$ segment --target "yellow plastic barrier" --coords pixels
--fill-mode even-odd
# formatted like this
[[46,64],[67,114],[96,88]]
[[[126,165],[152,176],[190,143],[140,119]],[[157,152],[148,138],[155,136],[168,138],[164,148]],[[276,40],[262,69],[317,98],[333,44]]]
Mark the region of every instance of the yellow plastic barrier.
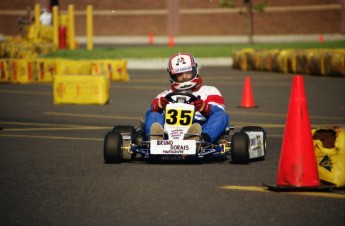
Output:
[[[18,37],[8,37],[5,41],[1,43],[0,50],[0,57],[11,58],[37,58],[40,54],[44,54],[56,51],[57,47],[50,41],[49,42],[48,37],[41,37],[29,39],[26,39]],[[47,27],[47,32],[52,29],[49,27]],[[51,34],[46,34],[49,35]]]
[[260,70],[275,71],[287,73],[295,73],[330,76],[345,76],[345,49],[325,49],[287,50],[259,50],[255,51],[252,49],[242,49],[233,52],[233,68],[244,70]]
[[52,43],[53,41],[53,28],[54,27],[50,26],[41,25],[40,28],[40,39],[43,39],[41,40],[46,41]]
[[37,73],[36,78],[37,76],[37,81],[42,82],[52,82],[53,80],[53,78],[56,73],[56,69],[55,60],[53,59],[37,59],[36,62],[36,70],[35,70]]
[[106,104],[109,99],[109,80],[107,76],[83,75],[57,75],[54,79],[53,85],[54,99],[54,104]]
[[240,50],[234,52],[233,59],[233,67],[239,69],[243,70],[247,70],[254,69],[255,60],[254,57],[256,56],[252,55],[255,53],[254,49],[248,48]]
[[6,57],[5,52],[5,43],[4,42],[0,42],[0,58],[5,57]]
[[332,128],[318,129],[312,130],[315,153],[318,165],[318,169],[319,175],[320,180],[327,183],[333,184],[339,187],[345,186],[345,128],[337,127]]
[[58,49],[57,48],[53,43],[47,42],[45,43],[37,43],[35,46],[36,49],[35,50],[36,55],[45,54],[49,53],[54,52]]
[[127,69],[127,60],[117,60],[118,62],[118,66],[117,70],[120,76],[120,80],[123,81],[129,81],[129,75]]
[[40,34],[40,26],[36,26],[35,24],[27,26],[24,28],[25,30],[26,35],[24,37],[30,40],[37,41]]
[[92,62],[92,75],[104,75],[108,76],[110,80],[115,81],[128,81],[129,77],[127,69],[127,60],[97,60]]
[[345,51],[343,52],[339,52],[341,51],[333,53],[331,60],[331,70],[330,75],[340,75],[345,76]]
[[22,59],[24,60],[17,60],[17,68],[18,74],[17,81],[20,83],[27,83],[32,82],[34,81],[34,77],[35,63],[32,61]]
[[313,51],[308,54],[307,70],[308,74],[323,75],[323,55],[321,52],[322,51]]
[[277,56],[278,54],[279,56],[279,50],[275,49],[271,49],[273,50],[262,51],[261,55],[260,64],[260,69],[262,70],[269,71],[273,71],[274,67],[275,67],[275,63]]
[[71,75],[102,75],[106,76],[113,81],[128,81],[129,77],[127,69],[127,60],[76,60],[54,59],[35,58],[33,59],[0,59],[0,82],[26,83],[35,82],[52,82],[53,78],[56,74]]
[[301,50],[297,50],[296,53],[296,71],[294,72],[299,73],[306,74],[307,72],[307,67],[308,59],[307,61],[308,56],[307,55],[310,50],[309,51]]
[[33,61],[31,61],[23,59],[12,60],[12,81],[14,82],[25,83],[29,83],[34,81],[34,71],[35,65]]
[[8,82],[17,82],[17,79],[16,60],[10,59],[6,61],[7,70],[7,74]]
[[8,61],[9,60],[1,59],[0,59],[0,82],[9,82],[9,75],[7,67]]
[[91,70],[92,62],[88,60],[73,60],[60,59],[56,60],[56,72],[57,74],[70,75],[91,75]]
[[[276,57],[273,63],[273,70],[276,71],[286,73],[290,72],[289,71],[289,60],[288,62],[289,57],[291,54],[291,50],[281,50],[279,54]],[[290,61],[291,63],[291,60]]]

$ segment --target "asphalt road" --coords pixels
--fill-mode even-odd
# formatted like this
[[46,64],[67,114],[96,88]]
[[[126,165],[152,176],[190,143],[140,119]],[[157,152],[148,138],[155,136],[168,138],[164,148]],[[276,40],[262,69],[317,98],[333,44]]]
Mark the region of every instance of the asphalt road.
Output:
[[[110,89],[111,101],[108,105],[53,105],[52,84],[0,84],[0,169],[0,225],[261,225],[345,225],[345,196],[343,192],[331,193],[280,193],[268,191],[262,186],[263,182],[275,184],[293,75],[265,72],[243,72],[224,67],[217,68],[206,67],[201,69],[204,83],[217,86],[226,100],[227,110],[231,116],[231,123],[237,130],[246,125],[260,125],[266,129],[268,137],[268,152],[266,160],[243,165],[232,164],[227,161],[195,164],[187,163],[152,164],[140,160],[114,165],[103,163],[103,136],[115,125],[138,125],[152,99],[162,90],[169,86],[165,71],[149,70],[130,70],[130,82],[112,82]],[[305,76],[304,80],[312,128],[345,124],[345,78],[337,78]],[[259,107],[251,109],[238,108],[241,102],[244,79],[247,74],[251,77],[255,104]]]

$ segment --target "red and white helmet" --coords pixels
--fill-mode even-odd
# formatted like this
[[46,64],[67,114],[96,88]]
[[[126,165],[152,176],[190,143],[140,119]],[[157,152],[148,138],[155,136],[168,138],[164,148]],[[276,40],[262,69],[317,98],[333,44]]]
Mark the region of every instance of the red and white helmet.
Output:
[[[202,81],[199,75],[198,65],[195,59],[191,54],[185,53],[179,53],[174,55],[169,59],[168,63],[167,70],[169,74],[172,87],[174,89],[178,91],[185,91],[193,89],[198,89],[201,85]],[[192,71],[192,77],[191,79],[187,81],[179,82],[177,81],[176,74],[182,73],[185,72],[189,72],[187,71]]]

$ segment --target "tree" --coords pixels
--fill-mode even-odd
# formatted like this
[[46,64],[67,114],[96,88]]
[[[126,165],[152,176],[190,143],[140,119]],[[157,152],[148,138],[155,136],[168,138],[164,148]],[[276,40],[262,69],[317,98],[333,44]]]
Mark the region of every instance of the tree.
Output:
[[[246,8],[247,14],[247,32],[249,40],[249,43],[252,44],[254,43],[253,37],[254,33],[254,27],[253,14],[253,10],[256,10],[260,12],[264,12],[264,11],[267,6],[267,0],[263,0],[259,3],[255,5],[254,6],[252,0],[243,0],[243,2]],[[233,0],[219,0],[220,5],[224,7],[233,8],[235,7]]]

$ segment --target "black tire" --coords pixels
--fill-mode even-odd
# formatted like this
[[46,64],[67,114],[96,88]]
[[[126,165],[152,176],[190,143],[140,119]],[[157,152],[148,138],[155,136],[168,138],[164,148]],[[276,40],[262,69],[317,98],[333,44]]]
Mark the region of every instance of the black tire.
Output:
[[251,132],[249,131],[258,132],[264,132],[262,133],[266,134],[265,130],[261,127],[259,126],[245,126],[244,128],[243,126],[240,132]]
[[261,160],[265,159],[267,153],[266,149],[267,151],[267,143],[266,132],[262,127],[258,126],[246,126],[241,129],[241,132],[263,132],[263,149],[265,150],[263,150],[265,154],[263,157],[257,159],[257,160]]
[[[112,131],[113,132],[117,132],[121,134],[129,134],[131,138],[131,142],[133,143],[133,137],[135,137],[136,130],[135,129],[133,126],[121,125],[117,126],[115,126]],[[131,161],[132,157],[134,160],[135,155],[133,155],[129,153],[124,150],[122,154],[122,161]],[[127,143],[123,141],[122,140],[122,145],[127,145]]]
[[122,149],[121,151],[122,143],[122,137],[120,133],[116,132],[108,132],[105,137],[104,142],[104,161],[107,163],[121,163],[122,161]]
[[135,128],[133,126],[119,125],[120,126],[115,126],[112,131],[115,132],[115,131],[121,133],[119,134],[126,133],[127,133],[131,135],[131,138],[135,133]]
[[249,136],[244,132],[236,132],[238,133],[234,133],[231,140],[231,158],[233,163],[246,164],[248,164],[250,159],[249,156]]

